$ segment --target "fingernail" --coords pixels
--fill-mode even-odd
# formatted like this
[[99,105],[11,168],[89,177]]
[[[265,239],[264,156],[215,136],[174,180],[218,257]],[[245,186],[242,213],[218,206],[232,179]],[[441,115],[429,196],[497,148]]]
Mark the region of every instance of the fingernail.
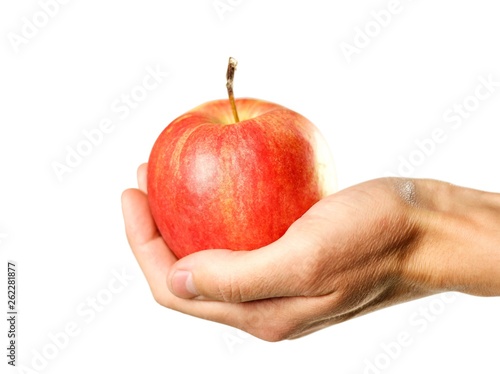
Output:
[[187,298],[192,298],[198,296],[198,293],[194,284],[192,274],[190,271],[179,270],[175,272],[172,278],[172,290],[178,297]]

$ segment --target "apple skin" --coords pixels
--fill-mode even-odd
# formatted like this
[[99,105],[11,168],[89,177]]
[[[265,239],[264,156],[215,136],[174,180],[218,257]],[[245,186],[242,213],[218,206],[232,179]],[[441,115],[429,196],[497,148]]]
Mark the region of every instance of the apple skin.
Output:
[[148,198],[151,212],[160,233],[168,246],[178,258],[204,249],[253,250],[267,245],[280,238],[294,221],[300,217],[314,204],[325,196],[335,192],[335,170],[328,146],[316,127],[302,115],[274,103],[248,98],[242,98],[235,101],[241,122],[235,124],[229,100],[219,100],[208,102],[195,108],[176,119],[165,128],[156,141],[151,152],[148,165]]

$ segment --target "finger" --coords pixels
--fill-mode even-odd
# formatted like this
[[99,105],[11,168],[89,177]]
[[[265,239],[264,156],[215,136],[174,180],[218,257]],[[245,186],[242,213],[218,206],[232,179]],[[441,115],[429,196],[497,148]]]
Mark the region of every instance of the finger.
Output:
[[287,296],[300,296],[304,294],[309,285],[307,278],[310,271],[310,257],[302,255],[307,252],[308,248],[301,245],[295,245],[288,239],[284,237],[269,246],[257,250],[249,251],[210,250],[194,253],[178,261],[173,268],[168,280],[169,289],[178,297],[189,298],[195,297],[229,302],[241,302]]
[[150,212],[146,194],[138,189],[126,189],[122,195],[122,209],[127,237],[132,248],[145,244],[155,239],[160,236]]
[[128,189],[122,195],[122,208],[124,217],[126,233],[130,246],[155,296],[164,293],[167,289],[166,281],[168,270],[177,259],[168,248],[157,230],[156,226],[150,212],[147,197],[142,191],[135,189]]
[[206,304],[203,310],[195,301],[180,299],[171,294],[167,286],[167,274],[172,265],[178,260],[169,249],[158,232],[150,212],[147,197],[142,191],[135,189],[128,189],[122,195],[122,207],[127,238],[131,248],[146,278],[156,300],[163,305],[198,317],[217,320],[219,314],[225,314],[220,310],[221,303]]
[[273,335],[269,335],[270,330],[265,328],[266,324],[271,322],[273,313],[279,308],[278,303],[271,303],[266,307],[267,300],[257,304],[233,304],[216,301],[202,301],[179,298],[171,293],[167,286],[167,277],[169,270],[177,260],[168,248],[157,231],[150,213],[146,195],[142,191],[135,189],[128,189],[122,195],[122,206],[127,237],[133,252],[147,280],[156,301],[162,305],[189,315],[225,324],[248,331],[260,337],[267,339],[273,339]]
[[144,163],[139,166],[137,173],[138,186],[140,190],[147,194],[147,163]]
[[[142,191],[135,189],[129,189],[122,194],[122,203],[127,237],[133,252],[145,276],[157,302],[166,307],[200,318],[229,325],[243,330],[264,340],[276,341],[285,339],[301,330],[304,322],[324,313],[330,309],[332,302],[323,297],[317,298],[296,297],[259,300],[246,303],[228,303],[217,301],[205,301],[180,298],[170,292],[166,280],[171,269],[176,267],[177,259],[168,248],[159,234],[150,213],[146,195]],[[220,256],[219,265],[223,267],[228,264],[221,258],[241,257],[241,261],[246,261],[247,257],[244,252],[222,251],[205,251],[206,257],[198,256],[200,261],[213,260]],[[208,279],[208,283],[213,283],[212,279]],[[271,288],[276,285],[271,281]],[[215,256],[207,256],[210,252]],[[290,270],[288,265],[282,266]],[[274,279],[272,273],[269,279]],[[260,261],[253,261],[254,265]],[[194,277],[198,280],[203,278]]]

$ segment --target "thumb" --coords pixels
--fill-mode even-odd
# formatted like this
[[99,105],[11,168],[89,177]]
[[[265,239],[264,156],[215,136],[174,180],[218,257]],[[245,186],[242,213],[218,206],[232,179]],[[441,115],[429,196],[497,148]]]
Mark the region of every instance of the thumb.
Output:
[[191,298],[216,300],[235,303],[276,297],[293,296],[299,296],[303,294],[308,267],[301,250],[297,247],[289,245],[283,238],[268,246],[252,251],[208,250],[198,252],[180,259],[169,272],[168,285],[172,293],[181,298]]

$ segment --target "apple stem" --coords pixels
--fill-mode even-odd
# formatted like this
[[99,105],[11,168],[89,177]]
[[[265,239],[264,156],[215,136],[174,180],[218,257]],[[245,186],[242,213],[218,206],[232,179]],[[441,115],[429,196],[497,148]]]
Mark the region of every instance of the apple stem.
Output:
[[232,57],[229,58],[227,73],[226,76],[227,81],[226,85],[228,93],[230,103],[235,121],[237,124],[239,121],[239,119],[236,107],[233,90],[233,83],[234,75],[237,65],[237,60]]

